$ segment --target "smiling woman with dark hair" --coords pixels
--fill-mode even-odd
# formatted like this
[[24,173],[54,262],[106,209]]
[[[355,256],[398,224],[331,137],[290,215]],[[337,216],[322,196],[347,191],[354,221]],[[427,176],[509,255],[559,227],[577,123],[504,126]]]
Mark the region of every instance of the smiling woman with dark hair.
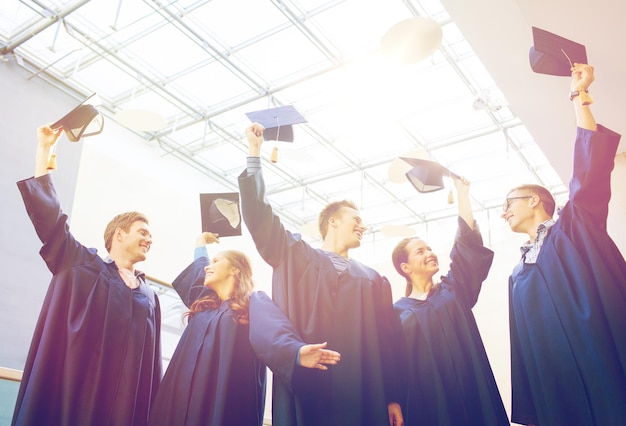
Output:
[[450,257],[452,261],[449,272],[435,285],[433,276],[439,271],[438,258],[427,243],[419,238],[407,238],[399,242],[391,256],[395,268],[407,281],[405,296],[395,303],[394,307],[400,316],[404,337],[405,370],[408,378],[408,392],[406,396],[405,425],[471,426],[476,425],[510,425],[472,312],[493,260],[493,252],[483,246],[481,235],[474,220],[469,199],[469,184],[466,180],[454,178],[454,182],[458,192],[459,226]]

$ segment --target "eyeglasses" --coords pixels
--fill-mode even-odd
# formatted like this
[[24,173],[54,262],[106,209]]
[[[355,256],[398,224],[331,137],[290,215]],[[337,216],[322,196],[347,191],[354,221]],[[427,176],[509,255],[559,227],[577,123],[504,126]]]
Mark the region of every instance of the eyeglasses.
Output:
[[508,197],[506,198],[504,203],[503,204],[503,211],[504,213],[508,211],[509,208],[511,203],[513,200],[522,199],[528,199],[533,197],[532,195],[530,196],[524,196],[512,197]]

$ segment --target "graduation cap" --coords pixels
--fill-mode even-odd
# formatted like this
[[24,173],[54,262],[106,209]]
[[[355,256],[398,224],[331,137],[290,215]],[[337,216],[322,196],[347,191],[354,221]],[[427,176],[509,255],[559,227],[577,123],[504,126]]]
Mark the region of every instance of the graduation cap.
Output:
[[452,177],[458,179],[462,179],[457,175],[438,163],[433,161],[407,157],[399,157],[403,160],[412,166],[412,167],[405,175],[409,181],[419,192],[424,193],[432,192],[440,190],[444,188],[443,180],[443,176]]
[[293,142],[294,138],[293,127],[294,124],[306,123],[308,121],[291,105],[287,105],[268,109],[250,112],[246,113],[247,117],[253,122],[259,122],[265,129],[263,134],[264,140],[271,140],[289,142]]
[[530,48],[529,57],[532,70],[537,73],[559,76],[571,76],[571,68],[574,63],[587,64],[587,58],[585,46],[560,36],[536,27],[532,27],[533,39],[534,45]]
[[[292,105],[289,105],[245,113],[252,122],[257,122],[264,126],[263,139],[268,140],[289,142],[293,142],[294,138],[293,125],[308,122]],[[272,152],[271,161],[277,163],[277,147],[274,147]]]
[[53,129],[63,128],[68,138],[72,142],[77,142],[83,137],[96,135],[102,132],[104,122],[104,118],[100,112],[91,104],[85,103],[96,94],[93,93],[67,114],[49,127]]
[[232,193],[214,193],[200,194],[200,201],[202,225],[202,232],[209,232],[219,234],[219,237],[237,236],[241,236],[241,216],[239,206],[239,194],[236,192]]

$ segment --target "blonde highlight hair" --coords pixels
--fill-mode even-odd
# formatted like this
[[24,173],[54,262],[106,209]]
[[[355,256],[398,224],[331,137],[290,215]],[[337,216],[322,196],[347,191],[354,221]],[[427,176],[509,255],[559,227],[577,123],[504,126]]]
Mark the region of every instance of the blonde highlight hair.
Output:
[[318,224],[320,233],[323,239],[325,238],[328,231],[328,220],[336,215],[344,208],[350,208],[355,210],[359,210],[358,209],[355,203],[351,201],[347,200],[343,200],[330,203],[320,212],[318,219]]
[[107,225],[104,232],[105,249],[110,253],[112,244],[113,236],[118,227],[126,232],[129,232],[131,227],[134,222],[139,221],[149,224],[147,217],[143,213],[133,211],[131,212],[121,213],[114,217]]

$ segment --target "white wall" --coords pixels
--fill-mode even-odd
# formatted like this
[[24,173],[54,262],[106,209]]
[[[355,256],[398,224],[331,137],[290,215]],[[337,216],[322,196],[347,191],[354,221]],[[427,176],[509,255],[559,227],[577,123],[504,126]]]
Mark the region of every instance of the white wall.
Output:
[[[29,74],[10,60],[0,62],[0,260],[0,342],[0,365],[7,368],[22,369],[30,343],[32,334],[51,275],[38,253],[41,246],[23,204],[16,182],[33,176],[36,141],[36,127],[58,119],[74,106],[74,101],[40,79],[29,79]],[[82,145],[65,143],[56,151],[65,161],[65,170],[55,178],[56,189],[66,208],[71,210],[77,171],[77,163]]]

